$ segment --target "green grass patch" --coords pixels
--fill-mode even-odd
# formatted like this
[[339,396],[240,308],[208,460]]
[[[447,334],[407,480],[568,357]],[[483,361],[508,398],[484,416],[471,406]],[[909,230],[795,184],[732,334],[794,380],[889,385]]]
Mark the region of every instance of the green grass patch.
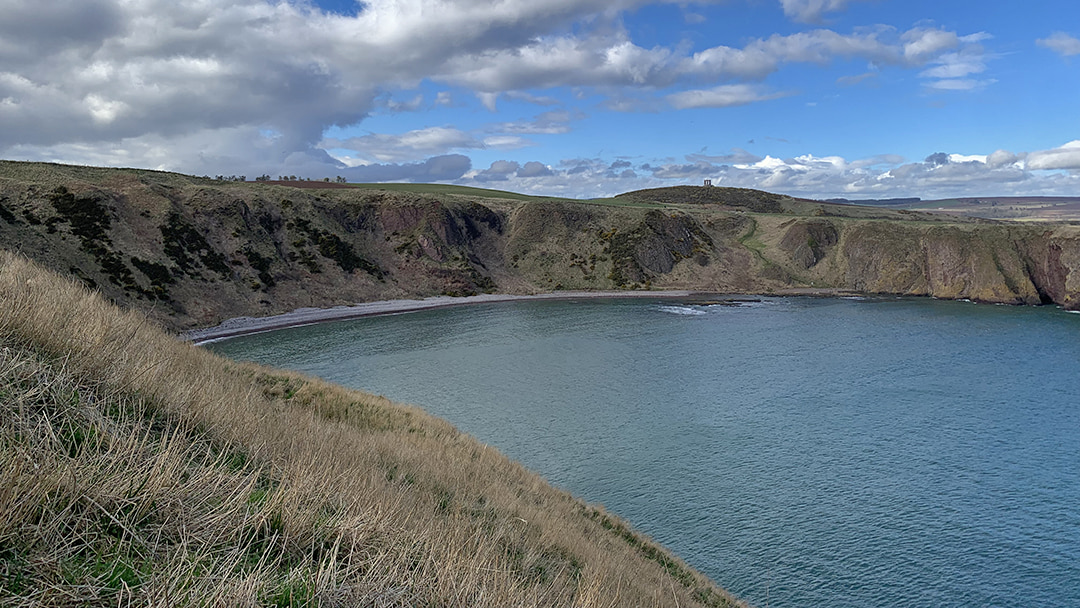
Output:
[[674,208],[679,206],[674,205],[638,200],[616,196],[616,197],[574,200],[573,202],[584,204],[605,206],[649,209]]
[[353,185],[361,188],[383,190],[398,192],[407,192],[429,194],[448,194],[477,197],[530,201],[538,200],[565,200],[558,197],[538,196],[498,190],[446,184],[406,183],[358,183]]

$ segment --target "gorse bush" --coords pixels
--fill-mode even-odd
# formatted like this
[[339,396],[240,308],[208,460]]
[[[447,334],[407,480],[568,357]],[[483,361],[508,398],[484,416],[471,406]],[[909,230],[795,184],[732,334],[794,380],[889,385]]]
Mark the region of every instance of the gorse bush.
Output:
[[689,567],[608,514],[559,491],[495,451],[421,411],[313,379],[230,362],[168,336],[140,315],[110,306],[98,296],[15,255],[0,252],[0,606],[558,606],[733,605],[733,600]]

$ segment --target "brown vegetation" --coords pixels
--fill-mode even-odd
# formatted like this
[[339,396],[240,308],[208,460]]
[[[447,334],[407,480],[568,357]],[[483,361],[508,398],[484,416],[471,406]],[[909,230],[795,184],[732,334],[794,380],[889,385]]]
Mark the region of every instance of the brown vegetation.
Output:
[[16,255],[0,253],[0,550],[0,603],[6,606],[701,606],[731,606],[735,602],[709,581],[611,515],[555,489],[495,451],[418,410],[302,376],[233,363],[170,337],[139,313],[110,306],[99,296]]

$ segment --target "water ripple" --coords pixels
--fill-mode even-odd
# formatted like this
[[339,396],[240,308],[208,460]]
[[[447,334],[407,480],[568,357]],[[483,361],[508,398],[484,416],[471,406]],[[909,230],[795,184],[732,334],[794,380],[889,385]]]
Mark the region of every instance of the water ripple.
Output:
[[631,302],[522,303],[480,306],[308,327],[216,343],[210,348],[234,356],[311,373],[422,406],[529,465],[555,483],[620,514],[723,585],[760,607],[1004,606],[1051,607],[1080,606],[1080,319],[1057,310],[982,306],[925,300],[764,298],[734,306]]

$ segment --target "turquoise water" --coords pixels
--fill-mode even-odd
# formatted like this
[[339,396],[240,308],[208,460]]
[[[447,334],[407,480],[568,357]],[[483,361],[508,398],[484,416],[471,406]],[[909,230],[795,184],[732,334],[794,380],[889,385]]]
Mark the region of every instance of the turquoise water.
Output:
[[289,329],[209,345],[222,354],[304,372],[422,406],[543,474],[555,484],[621,515],[736,594],[761,607],[1011,606],[1080,607],[1080,316],[1048,308],[1017,308],[915,299],[813,299],[791,298],[728,306],[696,306],[660,301],[517,302],[430,311]]

